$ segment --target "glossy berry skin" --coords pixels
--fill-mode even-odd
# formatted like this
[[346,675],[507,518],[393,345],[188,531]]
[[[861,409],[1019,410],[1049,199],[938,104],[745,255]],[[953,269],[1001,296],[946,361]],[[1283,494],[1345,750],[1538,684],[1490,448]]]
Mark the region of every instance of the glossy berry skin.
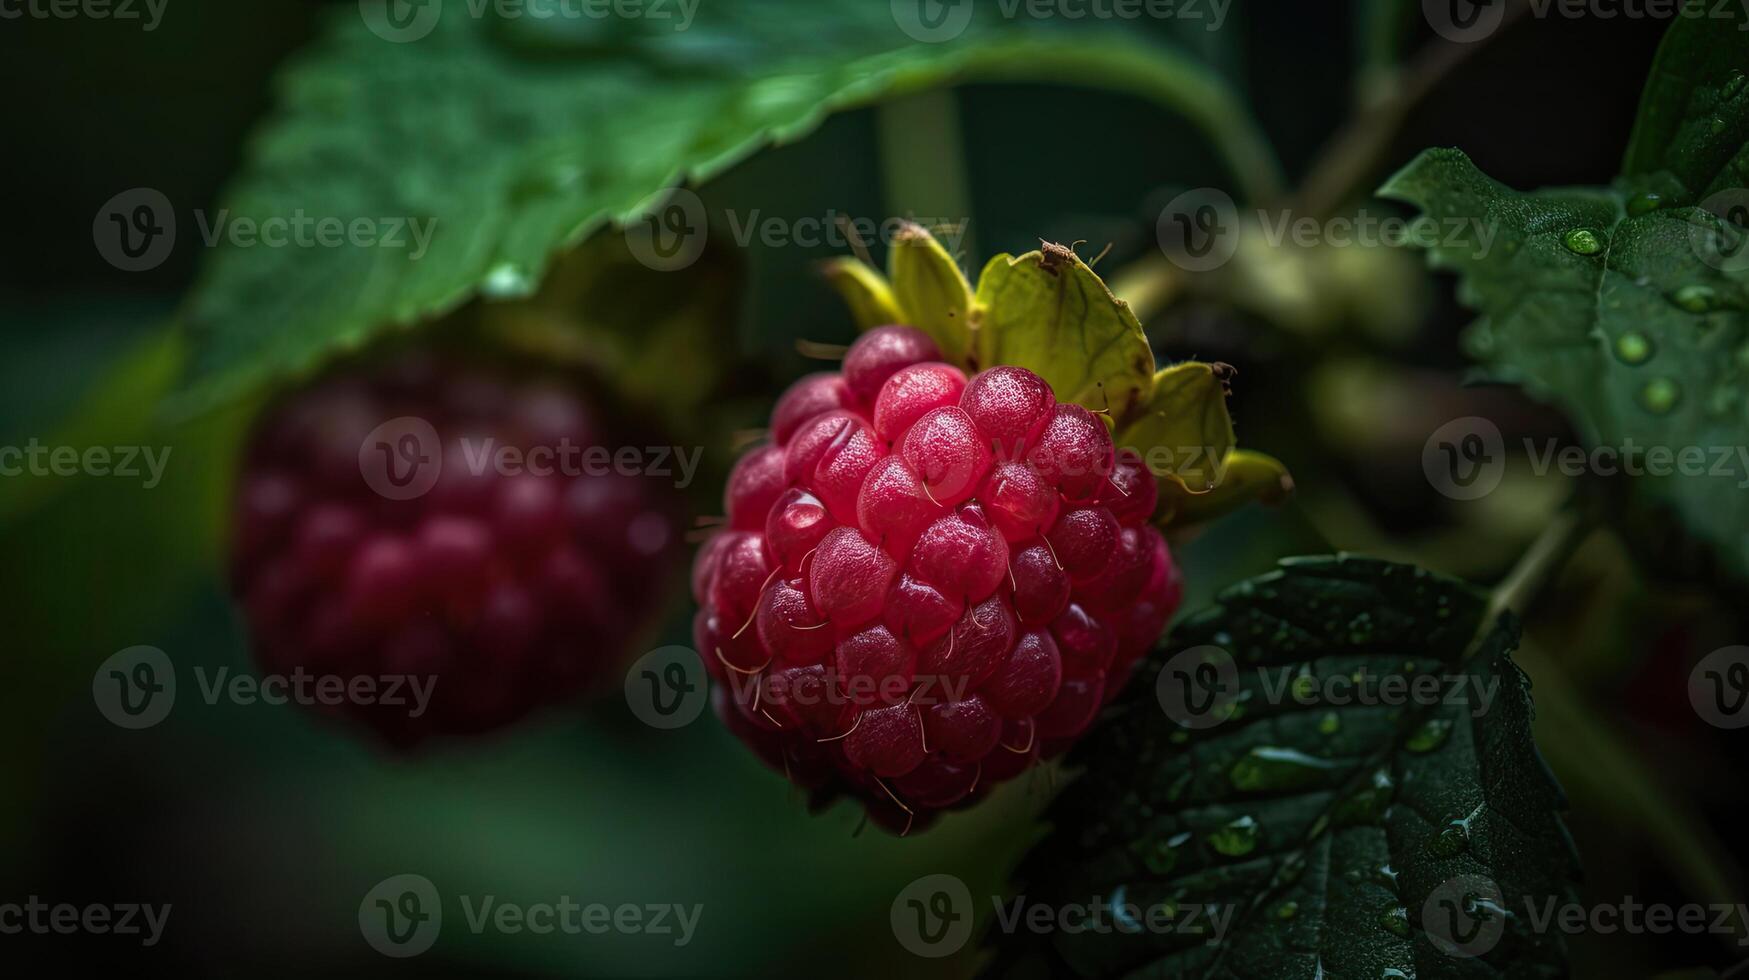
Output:
[[[582,455],[588,448],[644,444],[612,439],[573,387],[506,369],[483,369],[413,353],[395,361],[354,367],[289,396],[259,418],[249,439],[236,489],[230,574],[262,673],[292,677],[297,672],[374,685],[380,694],[397,682],[403,704],[346,696],[311,706],[366,728],[393,746],[410,747],[432,736],[479,734],[517,721],[534,710],[618,682],[631,643],[653,613],[681,553],[672,477],[621,474]],[[428,490],[400,500],[374,490],[365,461],[379,425],[405,416],[425,420],[442,445],[411,447],[438,470]],[[755,472],[741,478],[744,499],[765,505],[781,491],[781,478]],[[522,465],[489,463],[487,453],[512,449],[521,453]],[[419,713],[411,695],[415,683],[429,690],[429,704]],[[541,448],[555,453],[547,466],[536,462]]]
[[[878,823],[899,832],[924,827],[941,811],[973,805],[999,782],[1072,745],[1121,687],[1176,609],[1183,589],[1166,544],[1150,520],[1157,498],[1153,478],[1132,453],[1117,454],[1102,420],[1077,405],[1059,405],[1045,380],[1019,367],[997,367],[970,378],[943,362],[926,336],[908,327],[881,327],[862,336],[846,355],[844,375],[810,374],[778,400],[770,443],[748,451],[726,493],[727,526],[701,548],[694,565],[695,641],[716,682],[715,705],[724,722],[764,759],[825,802],[842,793],[858,797]],[[763,478],[782,460],[781,486]]]

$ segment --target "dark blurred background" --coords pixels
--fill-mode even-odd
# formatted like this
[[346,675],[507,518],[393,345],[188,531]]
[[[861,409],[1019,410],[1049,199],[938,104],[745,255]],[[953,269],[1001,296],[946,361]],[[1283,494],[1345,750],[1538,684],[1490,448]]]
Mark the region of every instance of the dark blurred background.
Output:
[[[709,717],[676,733],[652,733],[612,698],[580,712],[554,712],[502,736],[411,760],[389,757],[289,708],[198,706],[144,733],[113,728],[91,708],[90,673],[111,652],[142,642],[171,651],[180,663],[248,669],[247,652],[217,569],[227,488],[219,458],[203,478],[154,496],[103,485],[7,496],[0,514],[0,601],[7,609],[0,725],[10,756],[0,779],[0,898],[173,902],[172,928],[148,951],[117,937],[0,937],[7,953],[157,975],[422,974],[961,976],[976,968],[976,951],[938,963],[911,959],[886,925],[893,894],[918,875],[945,870],[992,894],[1029,843],[1054,780],[1039,774],[914,840],[864,830],[848,805],[816,816]],[[158,187],[181,209],[218,207],[252,125],[271,109],[273,72],[316,32],[319,5],[287,0],[172,0],[156,31],[117,21],[0,20],[5,231],[0,236],[0,440],[46,435],[117,380],[107,370],[151,344],[198,273],[202,250],[186,247],[146,274],[116,271],[92,247],[91,216],[119,190]],[[1233,408],[1243,442],[1285,459],[1302,492],[1283,508],[1251,508],[1177,547],[1194,606],[1282,555],[1343,548],[1414,560],[1485,583],[1497,580],[1572,487],[1515,469],[1487,507],[1457,511],[1420,479],[1418,421],[1482,403],[1521,432],[1567,435],[1559,417],[1507,389],[1466,389],[1451,282],[1389,267],[1349,285],[1387,309],[1300,331],[1254,312],[1194,302],[1148,324],[1160,357],[1222,359],[1240,368]],[[1531,632],[1523,660],[1537,685],[1540,743],[1575,802],[1571,825],[1588,869],[1587,894],[1672,902],[1725,900],[1738,893],[1744,792],[1741,744],[1693,717],[1683,692],[1694,657],[1743,635],[1735,598],[1708,582],[1648,564],[1633,544],[1603,534],[1587,542]],[[1051,87],[987,85],[954,91],[975,269],[986,255],[1084,239],[1106,272],[1152,251],[1154,216],[1177,190],[1225,182],[1221,164],[1178,117],[1137,99]],[[1404,123],[1368,186],[1427,146],[1458,145],[1486,172],[1515,187],[1607,183],[1615,173],[1661,24],[1589,18],[1518,23],[1444,76]],[[1356,68],[1372,56],[1356,4],[1238,4],[1213,56],[1243,87],[1294,183],[1354,109]],[[569,891],[632,901],[704,902],[706,929],[685,949],[648,937],[459,937],[409,964],[382,958],[358,940],[357,900],[377,880],[415,870],[445,889],[536,901]],[[908,186],[886,169],[925,150],[882,145],[883,116],[905,106],[840,114],[800,142],[762,153],[700,189],[708,206],[784,216],[901,214]],[[784,383],[808,368],[794,341],[847,342],[852,324],[812,266],[836,250],[752,246],[736,256],[749,273],[740,317],[715,336],[731,365],[720,403],[752,425]],[[1731,963],[1738,954],[1726,941],[1617,935],[1576,938],[1574,976],[1624,976]],[[195,422],[177,452],[223,454],[239,417]],[[678,588],[658,644],[688,642],[685,590]],[[1434,38],[1409,16],[1394,47],[1411,54]],[[697,513],[717,506],[699,487]]]

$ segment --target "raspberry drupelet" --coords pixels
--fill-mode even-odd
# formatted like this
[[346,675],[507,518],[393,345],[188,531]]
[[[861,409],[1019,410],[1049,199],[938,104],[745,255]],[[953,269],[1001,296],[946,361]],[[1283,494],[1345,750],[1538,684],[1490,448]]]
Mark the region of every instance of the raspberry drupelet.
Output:
[[770,443],[752,449],[736,464],[725,493],[728,525],[701,547],[694,565],[695,641],[715,680],[718,715],[765,759],[825,802],[841,792],[857,796],[881,825],[902,831],[926,826],[942,810],[970,806],[993,786],[1070,745],[1121,687],[1178,606],[1183,587],[1163,537],[1149,522],[1158,498],[1154,479],[1134,453],[1116,453],[1105,423],[1080,405],[1058,403],[1046,381],[1024,368],[999,365],[971,377],[944,362],[930,337],[908,326],[869,330],[846,352],[842,372],[804,376],[780,398],[772,414]]

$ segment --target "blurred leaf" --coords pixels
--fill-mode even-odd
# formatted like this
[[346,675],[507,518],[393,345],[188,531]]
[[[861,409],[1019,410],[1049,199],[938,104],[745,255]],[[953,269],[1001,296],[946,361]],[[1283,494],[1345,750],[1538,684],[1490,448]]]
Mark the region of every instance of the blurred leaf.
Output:
[[1017,365],[1033,371],[1050,383],[1060,401],[1075,402],[1095,411],[1109,411],[1120,425],[1143,408],[1154,386],[1154,356],[1141,327],[1127,305],[1113,295],[1094,271],[1069,248],[1047,242],[1042,249],[1019,256],[997,255],[986,264],[978,282],[975,336],[978,365]]
[[611,382],[615,395],[664,421],[671,433],[691,432],[700,420],[696,408],[711,395],[727,363],[716,340],[736,315],[741,290],[738,252],[709,246],[686,268],[660,272],[638,261],[621,235],[600,236],[556,260],[537,294],[529,299],[489,304],[480,309],[486,331],[512,346],[558,362],[586,367]]
[[582,38],[536,24],[504,26],[492,17],[438,17],[429,35],[394,44],[374,35],[356,9],[334,10],[325,38],[281,79],[282,110],[256,137],[248,166],[228,197],[225,220],[408,220],[400,247],[217,247],[188,305],[196,352],[185,405],[197,407],[251,390],[280,375],[310,370],[331,353],[364,345],[377,331],[441,314],[475,295],[526,296],[540,280],[551,255],[608,223],[642,215],[662,189],[680,181],[709,179],[768,143],[798,140],[831,112],[934,86],[974,79],[1056,80],[1133,92],[1178,109],[1209,134],[1244,181],[1272,184],[1275,162],[1221,76],[1176,50],[1106,31],[1054,31],[983,5],[961,35],[946,43],[917,43],[898,26],[891,6],[838,0],[772,0],[757,5],[705,4],[684,31],[668,35],[637,24],[637,40],[590,31]]
[[1163,369],[1153,376],[1151,393],[1141,412],[1116,436],[1118,445],[1138,450],[1151,471],[1179,490],[1198,495],[1212,490],[1220,479],[1220,470],[1236,440],[1226,401],[1232,369],[1227,365],[1186,362]]
[[971,287],[954,259],[926,229],[908,222],[896,235],[888,259],[891,292],[904,316],[902,321],[927,333],[936,342],[946,362],[966,364],[971,348],[971,313],[973,298]]
[[1637,176],[1668,172],[1688,194],[1684,203],[1699,201],[1716,192],[1749,187],[1749,83],[1743,72],[1749,68],[1749,14],[1741,4],[1720,4],[1703,0],[1689,0],[1667,31],[1650,72],[1623,163],[1623,174]]
[[879,272],[857,257],[841,257],[824,263],[822,267],[824,274],[850,308],[858,330],[866,330],[878,326],[904,322],[904,317],[891,288]]
[[[1744,345],[1749,289],[1747,263],[1727,258],[1746,242],[1744,231],[1678,200],[1656,208],[1643,183],[1625,181],[1611,189],[1569,189],[1519,193],[1485,176],[1458,150],[1429,150],[1392,178],[1379,193],[1414,204],[1441,227],[1491,228],[1492,246],[1438,244],[1428,252],[1432,265],[1462,274],[1460,300],[1483,313],[1467,337],[1468,348],[1502,379],[1523,383],[1532,394],[1562,406],[1593,446],[1654,448],[1673,455],[1663,464],[1674,469],[1679,453],[1699,454],[1702,475],[1645,475],[1637,485],[1655,497],[1674,503],[1691,527],[1716,547],[1738,575],[1749,574],[1749,544],[1741,533],[1749,523],[1749,500],[1737,486],[1744,475],[1734,454],[1749,428],[1749,402],[1744,399],[1749,350]],[[1723,450],[1729,475],[1712,470]]]
[[[106,448],[135,445],[151,431],[154,407],[166,391],[170,390],[185,359],[185,344],[181,335],[172,329],[153,331],[120,354],[109,358],[92,356],[79,366],[79,371],[96,379],[77,394],[82,396],[70,413],[58,420],[51,432],[23,434],[47,447]],[[28,474],[0,481],[0,526],[17,521],[80,478]],[[59,377],[79,376],[70,372]]]
[[[1516,624],[1484,622],[1485,600],[1459,582],[1378,560],[1340,557],[1289,560],[1281,569],[1223,592],[1218,605],[1177,627],[1172,644],[1120,699],[1114,715],[1074,751],[1086,771],[1050,812],[1055,829],[1020,870],[1028,902],[1051,906],[1100,899],[1178,918],[1196,908],[1203,933],[1153,929],[1016,933],[997,953],[1007,975],[1270,977],[1478,977],[1559,974],[1565,939],[1553,930],[1534,932],[1521,914],[1497,918],[1472,902],[1474,879],[1455,889],[1446,883],[1465,875],[1491,880],[1507,911],[1553,899],[1571,901],[1576,862],[1558,814],[1565,802],[1532,745],[1529,684],[1510,658]],[[1266,678],[1308,677],[1309,690],[1356,670],[1405,678],[1462,676],[1469,684],[1444,686],[1438,704],[1408,711],[1379,704],[1320,705],[1267,695]],[[1228,720],[1190,731],[1165,714],[1153,679],[1162,670],[1190,669],[1214,646],[1233,662]],[[1443,895],[1464,903],[1475,923],[1504,925],[1498,944],[1472,959],[1446,954],[1429,937],[1423,908]],[[1211,914],[1230,911],[1224,934],[1210,942]]]

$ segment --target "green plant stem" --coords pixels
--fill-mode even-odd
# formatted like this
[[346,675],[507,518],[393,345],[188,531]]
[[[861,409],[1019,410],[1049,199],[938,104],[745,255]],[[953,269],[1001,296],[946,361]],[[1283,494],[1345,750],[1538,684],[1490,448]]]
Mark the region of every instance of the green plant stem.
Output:
[[1592,522],[1576,510],[1568,509],[1556,513],[1542,532],[1532,543],[1514,567],[1492,592],[1484,629],[1489,629],[1502,613],[1509,611],[1522,618],[1592,528]]

